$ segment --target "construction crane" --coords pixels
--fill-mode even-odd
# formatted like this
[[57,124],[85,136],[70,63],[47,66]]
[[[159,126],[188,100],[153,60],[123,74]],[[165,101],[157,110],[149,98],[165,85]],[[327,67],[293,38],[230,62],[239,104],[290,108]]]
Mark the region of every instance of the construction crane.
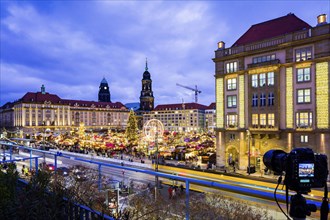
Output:
[[197,85],[195,85],[195,88],[193,88],[186,86],[176,83],[176,85],[187,89],[191,90],[195,92],[195,103],[199,102],[198,101],[198,93],[201,93],[201,91],[197,89]]

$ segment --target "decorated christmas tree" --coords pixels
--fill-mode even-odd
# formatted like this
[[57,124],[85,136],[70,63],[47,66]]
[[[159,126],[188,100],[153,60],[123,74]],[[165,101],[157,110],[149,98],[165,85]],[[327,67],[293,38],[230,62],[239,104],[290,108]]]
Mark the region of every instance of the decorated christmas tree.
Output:
[[126,137],[130,146],[133,146],[137,144],[138,138],[138,130],[136,117],[134,112],[131,108],[127,124],[126,133]]

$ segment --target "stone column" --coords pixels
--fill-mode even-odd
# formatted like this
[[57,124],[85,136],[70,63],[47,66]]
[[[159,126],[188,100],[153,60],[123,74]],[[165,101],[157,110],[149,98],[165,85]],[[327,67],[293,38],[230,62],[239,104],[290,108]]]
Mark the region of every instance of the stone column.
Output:
[[216,166],[219,167],[224,167],[225,165],[225,140],[224,131],[216,131]]
[[[246,169],[248,165],[248,155],[246,153],[248,150],[248,141],[247,133],[245,132],[240,132],[239,145],[239,159],[240,157],[239,165],[239,169],[242,170],[246,170]],[[251,142],[250,144],[252,144]]]

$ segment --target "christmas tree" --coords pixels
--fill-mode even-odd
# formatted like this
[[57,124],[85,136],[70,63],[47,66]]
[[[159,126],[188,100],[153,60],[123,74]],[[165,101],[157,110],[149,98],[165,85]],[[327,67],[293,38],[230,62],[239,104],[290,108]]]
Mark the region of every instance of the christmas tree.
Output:
[[138,130],[136,117],[134,112],[131,108],[127,124],[126,133],[126,137],[130,146],[133,146],[137,144],[138,136]]

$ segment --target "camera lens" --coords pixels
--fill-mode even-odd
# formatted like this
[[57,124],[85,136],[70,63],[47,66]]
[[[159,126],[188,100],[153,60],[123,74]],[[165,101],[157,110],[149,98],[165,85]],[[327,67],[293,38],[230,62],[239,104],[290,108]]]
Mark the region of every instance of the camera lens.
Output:
[[287,153],[281,150],[269,150],[264,154],[263,161],[266,167],[276,173],[282,173],[284,170],[285,172],[286,164]]

